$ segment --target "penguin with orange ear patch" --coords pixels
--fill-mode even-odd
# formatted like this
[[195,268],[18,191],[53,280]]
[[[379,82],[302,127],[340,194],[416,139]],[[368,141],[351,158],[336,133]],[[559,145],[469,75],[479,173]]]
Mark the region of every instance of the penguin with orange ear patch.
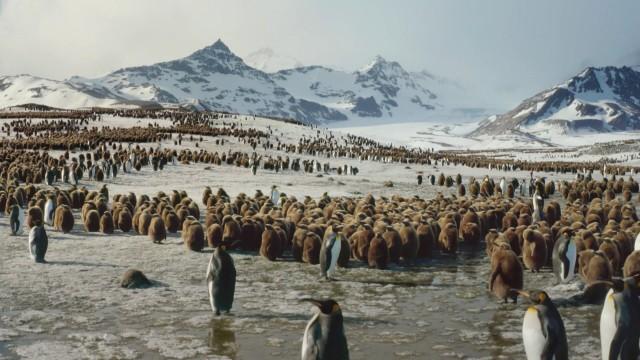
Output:
[[568,360],[568,347],[564,323],[559,312],[547,293],[543,291],[537,290],[527,292],[516,290],[517,293],[529,299],[534,304],[527,309],[523,322],[522,333],[525,351],[528,359],[545,359]]

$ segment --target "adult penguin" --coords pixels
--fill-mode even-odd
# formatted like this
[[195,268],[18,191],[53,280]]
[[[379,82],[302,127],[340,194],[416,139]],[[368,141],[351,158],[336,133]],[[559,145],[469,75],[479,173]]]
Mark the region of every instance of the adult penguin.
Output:
[[544,199],[537,190],[536,190],[532,197],[533,206],[534,210],[532,217],[533,217],[533,223],[537,223],[539,221],[544,220],[544,215],[543,211],[544,207]]
[[568,360],[568,347],[565,329],[563,321],[557,309],[546,292],[539,290],[535,290],[531,292],[517,291],[517,293],[529,299],[534,305],[529,307],[525,314],[522,332],[525,351],[528,360],[552,359],[557,360]]
[[55,212],[56,206],[56,200],[54,196],[53,195],[49,195],[44,208],[44,222],[50,226],[53,226]]
[[213,312],[218,316],[222,310],[229,314],[232,307],[234,298],[236,279],[236,271],[232,257],[226,252],[223,246],[218,246],[214,251],[210,260],[207,271],[207,280],[210,304]]
[[638,277],[629,277],[622,280],[618,279],[614,280],[612,288],[606,296],[600,319],[600,331],[602,359],[608,360],[629,359],[637,359],[639,354],[640,324],[640,301],[638,297],[640,294],[637,283]]
[[337,263],[341,250],[341,235],[335,233],[331,233],[322,243],[320,254],[320,262],[321,272],[323,277],[328,280],[332,279],[337,267]]
[[347,342],[344,330],[342,313],[339,305],[332,299],[323,300],[307,299],[301,301],[307,301],[318,307],[319,311],[314,315],[306,326],[303,338],[301,357],[302,360],[349,360],[349,354]]
[[554,272],[559,283],[567,283],[573,278],[575,271],[575,267],[577,260],[577,251],[575,243],[569,236],[562,235],[556,242],[553,249],[552,258],[553,272]]
[[10,216],[10,226],[12,235],[21,235],[23,232],[23,228],[25,219],[24,210],[19,205],[15,204],[11,207]]
[[634,247],[634,251],[636,251],[640,250],[640,233],[639,233],[636,238],[635,240]]
[[43,263],[47,262],[44,259],[48,246],[48,238],[45,230],[43,224],[38,224],[31,228],[29,235],[29,249],[30,255],[33,260],[38,263]]

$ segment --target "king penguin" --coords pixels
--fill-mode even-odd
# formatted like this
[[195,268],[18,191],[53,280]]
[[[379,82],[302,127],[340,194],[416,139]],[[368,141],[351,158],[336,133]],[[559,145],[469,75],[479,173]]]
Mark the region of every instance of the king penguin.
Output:
[[236,271],[232,257],[226,252],[221,245],[214,250],[209,263],[207,271],[207,280],[210,304],[213,312],[219,316],[222,310],[229,314],[232,307],[234,298],[236,279]]
[[318,307],[319,311],[313,316],[307,325],[304,334],[301,355],[301,360],[349,360],[349,354],[348,347],[343,325],[343,316],[339,305],[333,299],[322,300],[304,299],[301,301],[307,301]]
[[553,249],[552,258],[553,272],[554,272],[559,283],[567,283],[574,277],[577,258],[577,250],[574,242],[569,236],[562,235],[556,242]]
[[24,218],[25,220],[24,210],[18,205],[16,204],[12,206],[10,214],[10,226],[12,235],[21,235],[23,232]]
[[536,190],[533,195],[532,199],[534,211],[533,212],[533,223],[535,223],[539,221],[544,220],[543,207],[544,209],[544,200],[540,193]]
[[322,242],[320,256],[320,262],[321,272],[323,277],[328,280],[332,278],[335,273],[337,266],[337,262],[340,254],[341,248],[341,236],[335,233],[331,233],[329,237]]
[[38,224],[31,228],[29,235],[29,249],[30,255],[33,260],[38,263],[44,263],[46,259],[44,259],[48,246],[48,238],[45,230],[43,224]]
[[56,205],[56,200],[53,195],[50,195],[47,200],[45,204],[44,211],[44,222],[50,226],[53,226],[53,222],[55,213]]
[[538,290],[533,291],[529,293],[517,290],[518,294],[528,298],[534,305],[529,307],[525,314],[522,331],[524,346],[526,354],[528,360],[552,359],[557,360],[564,360],[568,359],[568,348],[566,334],[564,324],[560,314],[546,292]]
[[616,279],[613,281],[613,285],[606,297],[602,310],[600,320],[600,332],[602,356],[602,360],[637,359],[639,354],[640,328],[640,301],[638,297],[640,293],[637,282],[637,278],[631,277],[622,280]]

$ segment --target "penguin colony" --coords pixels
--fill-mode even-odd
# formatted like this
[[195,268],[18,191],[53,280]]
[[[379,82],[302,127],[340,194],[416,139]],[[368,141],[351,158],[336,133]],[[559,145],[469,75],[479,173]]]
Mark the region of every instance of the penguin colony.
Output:
[[[601,304],[600,331],[603,359],[637,359],[640,330],[639,282],[640,272],[640,225],[632,199],[639,191],[638,183],[626,173],[637,173],[637,169],[611,165],[604,172],[612,177],[599,181],[579,174],[574,181],[557,182],[539,179],[528,184],[529,197],[517,196],[525,192],[519,180],[469,179],[465,185],[461,176],[428,176],[431,186],[458,187],[459,196],[426,198],[413,197],[331,197],[326,194],[317,199],[281,195],[276,204],[271,197],[258,192],[252,196],[242,193],[232,198],[222,189],[204,188],[200,205],[184,191],[159,192],[152,196],[141,194],[110,194],[106,186],[92,192],[77,183],[83,179],[99,181],[148,166],[158,171],[168,164],[198,162],[252,167],[262,162],[265,170],[322,171],[356,174],[357,170],[283,158],[262,159],[237,152],[233,154],[123,146],[122,141],[147,142],[174,139],[177,145],[187,136],[235,136],[242,141],[295,153],[312,154],[319,157],[358,157],[365,160],[429,164],[438,162],[501,169],[557,170],[576,173],[595,170],[582,164],[529,164],[454,154],[447,155],[384,147],[355,136],[342,149],[328,150],[334,139],[300,139],[298,146],[268,142],[269,134],[250,129],[210,127],[210,118],[193,118],[189,115],[153,114],[173,118],[174,127],[133,128],[129,131],[87,128],[90,117],[99,118],[100,112],[72,119],[43,121],[17,120],[2,128],[16,139],[3,140],[0,197],[0,209],[8,219],[12,235],[19,236],[27,229],[29,254],[35,262],[44,262],[49,243],[45,227],[54,232],[136,233],[160,244],[171,234],[179,233],[187,250],[199,252],[206,247],[214,248],[205,274],[211,308],[217,316],[232,310],[237,271],[230,253],[236,250],[255,253],[272,262],[287,258],[313,265],[320,264],[319,276],[327,280],[349,275],[345,268],[361,263],[371,268],[382,269],[413,265],[425,258],[455,255],[459,247],[485,247],[490,274],[486,288],[502,302],[523,298],[533,304],[525,311],[522,332],[527,358],[569,358],[564,323],[552,299],[542,290],[526,291],[522,272],[552,269],[559,284],[578,277],[586,284],[585,293],[574,301]],[[302,359],[347,359],[349,355],[340,305],[331,299],[304,299],[318,310],[304,329]],[[65,152],[57,158],[31,149],[59,149]],[[73,157],[69,148],[80,148],[84,153]],[[564,208],[553,196],[563,198]]]

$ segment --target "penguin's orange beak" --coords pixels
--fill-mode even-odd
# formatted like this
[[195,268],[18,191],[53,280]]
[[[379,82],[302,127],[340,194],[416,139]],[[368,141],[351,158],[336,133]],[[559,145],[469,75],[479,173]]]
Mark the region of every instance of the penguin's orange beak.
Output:
[[310,298],[304,298],[299,300],[301,301],[299,302],[309,302],[319,308],[322,307],[322,304],[320,300],[318,300]]

